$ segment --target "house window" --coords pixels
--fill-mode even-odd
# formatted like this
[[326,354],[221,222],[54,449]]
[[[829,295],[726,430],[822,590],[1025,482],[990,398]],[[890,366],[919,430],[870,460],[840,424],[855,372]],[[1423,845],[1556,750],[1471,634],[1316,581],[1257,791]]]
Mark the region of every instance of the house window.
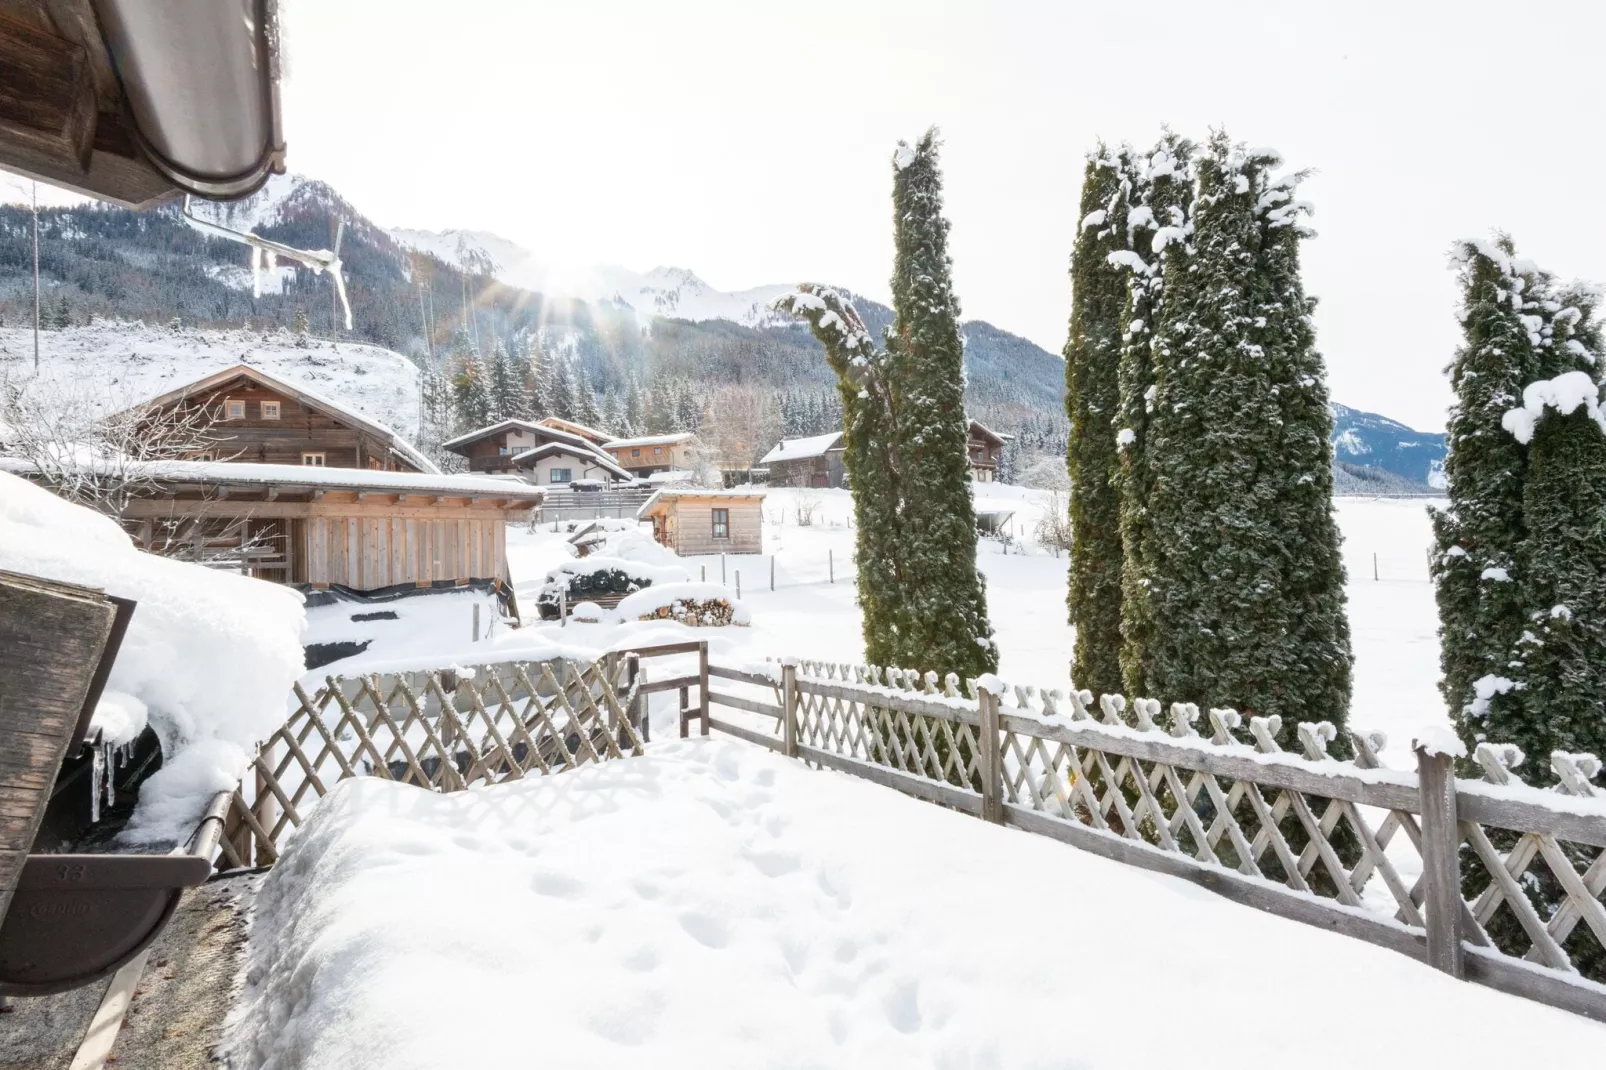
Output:
[[639,448],[633,448],[631,451],[631,457],[640,457],[641,452]]
[[281,416],[281,402],[277,401],[265,401],[261,403],[261,415],[263,420],[279,420]]
[[554,484],[571,482],[572,477],[570,468],[554,468],[550,470],[550,482]]
[[653,452],[655,456],[661,455],[663,452],[663,447],[654,447]]
[[716,539],[729,539],[729,509],[712,509],[712,537]]
[[312,466],[321,467],[325,466],[326,456],[324,452],[302,452],[302,464],[306,466]]
[[505,446],[499,447],[499,456],[508,456],[512,453],[511,447]]
[[245,402],[242,400],[236,400],[230,399],[225,401],[224,412],[225,419],[229,420],[242,419],[245,417]]

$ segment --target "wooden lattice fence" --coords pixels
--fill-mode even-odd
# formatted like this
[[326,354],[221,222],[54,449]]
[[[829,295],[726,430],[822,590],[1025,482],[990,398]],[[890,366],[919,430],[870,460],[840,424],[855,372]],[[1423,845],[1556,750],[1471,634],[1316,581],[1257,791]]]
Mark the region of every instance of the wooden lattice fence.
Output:
[[902,670],[805,661],[776,665],[771,686],[776,703],[742,700],[737,708],[777,718],[770,732],[714,716],[713,727],[815,764],[859,775],[941,804],[1081,847],[1107,857],[1188,878],[1239,901],[1393,948],[1460,976],[1606,1020],[1606,795],[1592,782],[1601,765],[1592,755],[1554,754],[1549,761],[1558,783],[1547,791],[1529,787],[1512,772],[1521,759],[1512,749],[1482,744],[1474,755],[1482,780],[1456,779],[1451,756],[1418,749],[1416,770],[1384,769],[1377,758],[1386,742],[1380,733],[1351,731],[1352,761],[1328,756],[1337,734],[1329,723],[1296,725],[1299,754],[1280,748],[1281,721],[1180,704],[1066,693],[972,681]]
[[591,664],[566,660],[494,663],[462,669],[331,677],[311,695],[297,684],[294,710],[280,729],[263,741],[232,802],[219,856],[220,868],[272,864],[284,833],[304,822],[304,810],[342,780],[357,776],[380,777],[445,792],[564,771],[578,766],[642,753],[644,732],[637,661],[611,655]]

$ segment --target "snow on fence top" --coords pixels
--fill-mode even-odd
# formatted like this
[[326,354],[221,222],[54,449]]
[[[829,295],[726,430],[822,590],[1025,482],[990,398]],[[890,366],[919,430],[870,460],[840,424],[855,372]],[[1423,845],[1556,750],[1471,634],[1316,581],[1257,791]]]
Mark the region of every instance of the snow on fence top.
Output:
[[290,588],[138,551],[114,521],[62,499],[15,476],[0,472],[0,568],[97,588],[138,603],[95,717],[110,742],[127,742],[149,722],[161,740],[164,766],[145,783],[126,837],[138,842],[173,842],[186,836],[211,797],[236,783],[257,741],[282,724],[286,694],[303,671],[302,635],[306,624],[302,596]]

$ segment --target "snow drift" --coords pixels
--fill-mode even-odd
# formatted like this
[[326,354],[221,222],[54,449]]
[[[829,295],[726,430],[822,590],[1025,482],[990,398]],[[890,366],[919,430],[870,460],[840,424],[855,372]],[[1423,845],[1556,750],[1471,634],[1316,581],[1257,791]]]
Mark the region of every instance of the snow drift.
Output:
[[139,842],[169,841],[185,835],[212,794],[235,784],[256,743],[284,722],[287,695],[303,667],[302,637],[305,621],[301,594],[289,588],[141,552],[113,520],[62,499],[15,476],[0,472],[0,568],[101,589],[138,603],[96,716],[110,738],[132,738],[146,716],[161,740],[165,765],[145,783],[126,837]]

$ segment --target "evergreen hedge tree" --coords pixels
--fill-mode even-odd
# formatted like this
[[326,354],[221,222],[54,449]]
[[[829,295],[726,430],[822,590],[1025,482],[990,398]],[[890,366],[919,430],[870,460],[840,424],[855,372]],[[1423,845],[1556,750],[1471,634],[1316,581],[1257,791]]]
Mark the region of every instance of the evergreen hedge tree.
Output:
[[1154,398],[1148,419],[1145,454],[1152,480],[1147,502],[1148,604],[1152,614],[1147,690],[1168,700],[1237,708],[1246,715],[1281,715],[1283,744],[1291,746],[1297,721],[1329,721],[1341,729],[1349,707],[1351,659],[1337,527],[1332,518],[1329,431],[1323,371],[1298,273],[1301,209],[1289,200],[1291,181],[1272,180],[1268,172],[1281,162],[1271,153],[1247,153],[1218,132],[1195,160],[1196,197],[1188,220],[1156,231],[1155,245],[1186,244],[1162,260],[1163,299],[1152,354]]
[[976,563],[976,526],[968,451],[968,425],[964,405],[964,351],[959,329],[959,303],[953,293],[947,243],[949,224],[942,214],[942,185],[934,127],[912,147],[901,145],[895,159],[894,212],[896,249],[892,290],[895,319],[887,340],[888,368],[899,389],[896,422],[903,468],[904,557],[908,564],[905,589],[909,630],[903,640],[913,664],[973,676],[995,670],[997,658],[986,609],[985,584]]
[[1109,254],[1126,249],[1129,177],[1125,159],[1110,154],[1102,142],[1086,161],[1079,212],[1080,226],[1071,261],[1072,307],[1068,339],[1065,347],[1066,411],[1071,427],[1066,460],[1070,481],[1069,512],[1071,539],[1067,600],[1070,622],[1075,631],[1071,672],[1074,686],[1102,694],[1121,694],[1122,553],[1115,417],[1119,406],[1119,364],[1127,297],[1126,268]]
[[867,659],[873,663],[977,676],[995,670],[998,658],[986,614],[984,584],[975,564],[976,540],[963,401],[963,349],[947,251],[948,224],[941,214],[941,183],[934,129],[913,146],[901,144],[894,159],[895,264],[892,285],[895,320],[879,353],[851,303],[836,290],[807,284],[778,304],[781,309],[806,319],[838,377],[845,432],[844,464],[850,477],[855,507],[858,578]]
[[1153,488],[1153,471],[1149,461],[1149,417],[1155,402],[1154,350],[1164,303],[1164,263],[1170,259],[1173,278],[1187,269],[1186,220],[1191,211],[1191,143],[1168,133],[1146,158],[1125,147],[1118,158],[1127,185],[1128,248],[1117,257],[1128,272],[1119,369],[1117,426],[1118,464],[1116,484],[1120,500],[1119,524],[1122,547],[1121,634],[1120,665],[1127,694],[1148,696],[1156,693],[1150,682],[1154,652],[1154,623],[1150,594],[1155,565],[1148,500]]

